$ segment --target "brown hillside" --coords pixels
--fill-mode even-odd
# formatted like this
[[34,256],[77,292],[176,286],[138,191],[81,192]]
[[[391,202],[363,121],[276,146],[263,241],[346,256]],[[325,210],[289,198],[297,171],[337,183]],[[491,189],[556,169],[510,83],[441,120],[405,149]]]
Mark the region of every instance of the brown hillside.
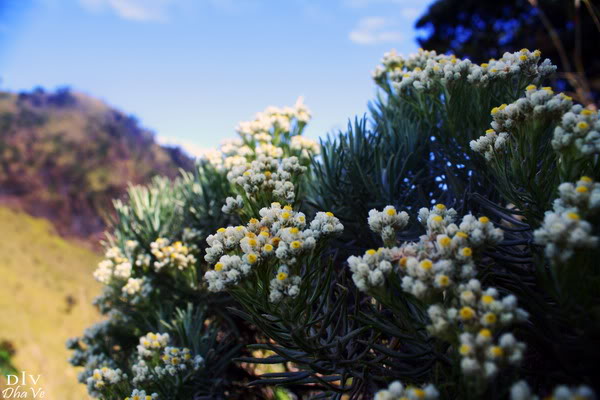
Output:
[[103,217],[111,205],[111,199],[121,197],[130,182],[136,184],[146,183],[155,175],[177,176],[178,170],[191,168],[193,162],[179,149],[162,147],[155,142],[153,134],[139,125],[136,119],[112,108],[101,101],[81,93],[63,89],[52,92],[37,89],[31,92],[18,93],[0,92],[0,203],[18,206],[33,215],[47,218],[54,222],[60,234],[90,239],[98,237],[105,227]]

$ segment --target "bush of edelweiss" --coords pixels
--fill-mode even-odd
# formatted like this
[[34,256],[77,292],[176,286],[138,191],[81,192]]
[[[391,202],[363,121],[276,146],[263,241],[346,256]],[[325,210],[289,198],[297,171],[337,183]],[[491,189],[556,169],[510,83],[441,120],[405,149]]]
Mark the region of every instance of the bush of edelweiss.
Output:
[[349,124],[348,129],[316,143],[301,135],[311,115],[302,102],[287,108],[270,107],[237,127],[238,139],[227,141],[198,161],[196,170],[174,181],[157,178],[149,187],[131,187],[128,202],[115,202],[116,216],[106,242],[106,255],[93,276],[106,286],[95,302],[107,318],[70,341],[73,365],[82,367],[79,378],[93,396],[104,400],[316,398],[397,400],[416,399],[593,399],[600,386],[600,270],[599,255],[600,205],[600,122],[597,111],[574,104],[570,97],[543,85],[556,68],[537,51],[522,50],[479,65],[450,56],[422,50],[407,58],[388,52],[372,75],[380,90],[366,117]]

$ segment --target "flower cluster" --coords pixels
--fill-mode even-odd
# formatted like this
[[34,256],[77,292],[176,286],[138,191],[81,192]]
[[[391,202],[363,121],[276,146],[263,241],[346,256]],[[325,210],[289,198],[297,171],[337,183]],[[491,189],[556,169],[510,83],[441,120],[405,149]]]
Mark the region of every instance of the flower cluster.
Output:
[[381,236],[384,243],[393,243],[396,239],[396,233],[405,228],[409,220],[408,214],[404,211],[398,213],[395,207],[387,205],[382,211],[377,211],[375,208],[369,211],[368,223],[371,230],[377,233]]
[[308,158],[313,155],[318,155],[320,152],[320,145],[315,141],[311,139],[307,138],[303,136],[298,135],[292,137],[290,143],[291,149],[299,153],[300,158]]
[[146,391],[142,390],[134,389],[131,394],[131,395],[125,398],[124,400],[158,400],[159,397],[157,393],[147,394]]
[[[292,157],[284,158],[280,160],[269,156],[260,155],[257,159],[249,163],[236,166],[227,174],[227,178],[234,184],[241,186],[248,196],[256,196],[268,192],[272,193],[275,198],[283,201],[292,202],[295,198],[294,180],[300,175],[306,171],[306,167],[301,166],[297,157]],[[232,204],[237,205],[234,201]]]
[[140,357],[150,357],[158,350],[165,348],[170,341],[170,337],[168,333],[162,333],[164,334],[150,332],[139,339],[139,345],[137,346],[137,350]]
[[500,368],[506,365],[517,365],[521,362],[525,348],[525,344],[516,340],[514,336],[510,333],[506,333],[501,335],[495,344],[490,329],[482,329],[477,335],[465,332],[460,335],[460,344],[459,351],[461,358],[461,369],[465,375],[471,377],[478,376],[484,379],[488,379],[496,376]]
[[126,283],[122,288],[122,293],[126,296],[132,297],[136,295],[141,292],[144,286],[145,280],[144,278],[129,278]]
[[126,280],[131,276],[132,266],[129,260],[118,247],[110,247],[105,253],[105,259],[98,264],[98,268],[94,271],[93,275],[96,280],[106,285],[110,284],[113,279],[122,280]]
[[455,301],[449,307],[439,304],[435,304],[429,307],[428,312],[431,322],[428,328],[433,335],[445,338],[451,338],[456,331],[460,332],[458,351],[461,357],[461,366],[464,374],[468,376],[478,375],[485,379],[495,376],[500,366],[510,364],[514,365],[519,364],[522,358],[525,345],[517,341],[511,333],[502,334],[495,342],[495,332],[516,322],[527,320],[528,313],[517,306],[517,300],[513,294],[500,299],[498,292],[495,288],[482,289],[479,280],[473,279],[465,284],[461,284],[458,288]]
[[378,391],[375,395],[374,400],[435,400],[439,398],[439,393],[435,386],[431,384],[428,384],[422,387],[410,386],[404,386],[399,380],[391,383],[387,389]]
[[596,154],[600,153],[600,121],[598,117],[598,112],[583,108],[581,105],[574,105],[571,110],[563,115],[560,123],[555,129],[552,144],[553,148],[558,151],[567,151],[573,144],[580,153],[586,155]]
[[536,243],[545,246],[545,253],[547,257],[556,262],[563,262],[571,258],[577,249],[594,248],[598,246],[599,238],[593,235],[593,225],[585,219],[596,214],[600,209],[600,184],[593,182],[591,178],[584,176],[575,183],[564,182],[559,187],[559,198],[555,200],[553,210],[546,212],[542,226],[533,233]]
[[412,55],[407,58],[400,56],[394,51],[385,54],[381,64],[373,73],[374,80],[380,84],[389,79],[395,89],[402,93],[412,88],[419,91],[432,89],[439,83],[447,85],[453,82],[462,81],[479,86],[485,86],[495,81],[502,81],[519,76],[542,79],[552,74],[556,69],[548,59],[541,62],[541,53],[537,50],[532,52],[526,49],[513,53],[505,53],[502,58],[478,65],[467,59],[460,60],[453,55],[439,55],[434,51],[427,51],[420,49],[418,53]]
[[[596,398],[594,391],[587,386],[583,385],[571,388],[564,385],[558,385],[553,391],[551,395],[546,399],[557,400],[595,400]],[[511,388],[511,400],[538,400],[541,398],[533,393],[526,381],[517,381]]]
[[166,347],[161,357],[162,365],[156,366],[155,369],[156,374],[160,377],[167,376],[165,375],[175,376],[179,374],[198,370],[202,365],[204,361],[203,357],[199,355],[193,356],[191,350],[187,348],[171,347]]
[[367,250],[364,256],[350,256],[347,261],[352,274],[353,281],[359,290],[363,291],[367,291],[371,288],[376,288],[384,285],[386,276],[393,271],[393,261],[398,262],[403,256],[403,249],[393,248],[391,249],[381,248],[377,250],[373,249]]
[[[443,204],[437,204],[432,209],[422,208],[419,212],[419,219],[426,229],[426,234],[420,237],[419,242],[410,242],[388,249],[368,250],[363,257],[352,256],[347,260],[353,275],[353,279],[358,288],[363,291],[382,286],[385,282],[385,277],[393,270],[402,280],[403,290],[419,298],[424,299],[435,293],[446,290],[455,284],[473,277],[475,273],[474,258],[483,247],[496,244],[502,240],[503,234],[501,230],[494,227],[487,217],[476,218],[470,214],[463,217],[459,225],[455,224],[456,214],[455,210],[446,208]],[[386,217],[396,222],[395,209],[388,205],[382,214],[371,210],[369,223],[374,232],[380,232]],[[401,218],[401,225],[405,223],[405,218]],[[393,215],[388,215],[386,210]]]
[[300,97],[294,106],[281,108],[271,106],[266,108],[263,112],[257,113],[255,119],[247,122],[240,122],[235,130],[244,138],[251,139],[256,139],[260,141],[268,141],[277,131],[288,132],[292,131],[292,125],[295,121],[301,124],[307,124],[311,117],[310,112]]
[[492,109],[491,112],[493,119],[491,126],[479,139],[471,141],[470,146],[473,151],[483,154],[487,160],[491,160],[497,152],[501,151],[510,137],[510,134],[515,132],[526,121],[537,119],[558,119],[574,105],[571,98],[561,93],[556,95],[550,87],[545,87],[538,89],[535,85],[531,85],[526,88],[525,96],[510,104],[503,104]]
[[206,250],[205,260],[210,264],[214,264],[214,268],[206,272],[204,277],[210,291],[221,291],[240,282],[240,279],[254,269],[262,265],[279,265],[276,275],[271,282],[271,301],[278,301],[285,295],[293,297],[298,294],[299,277],[295,275],[289,270],[297,265],[302,257],[313,250],[318,242],[342,231],[343,227],[337,218],[330,213],[319,212],[311,223],[307,224],[305,215],[289,206],[282,206],[275,202],[259,211],[261,219],[252,218],[246,226],[220,228],[215,234],[208,237],[207,242],[209,246]]
[[286,296],[295,297],[299,294],[301,279],[299,276],[290,276],[289,268],[285,265],[279,267],[276,277],[271,280],[270,285],[270,302],[276,303],[282,300]]
[[169,334],[149,333],[139,339],[139,345],[137,346],[138,356],[137,362],[131,367],[134,374],[132,382],[136,385],[145,382],[152,382],[156,377],[161,378],[168,376],[175,376],[179,375],[184,377],[198,370],[204,361],[203,357],[199,355],[194,356],[190,349],[177,347],[168,346],[170,339]]
[[223,205],[222,210],[223,213],[228,214],[232,214],[236,212],[238,210],[242,209],[244,204],[242,198],[239,194],[236,198],[231,197],[227,197],[225,205]]
[[428,312],[431,322],[429,329],[434,335],[442,335],[460,324],[463,330],[472,333],[479,333],[483,328],[493,330],[508,326],[515,322],[522,321],[527,318],[527,313],[522,309],[517,307],[516,297],[512,294],[500,299],[497,290],[493,288],[482,290],[480,282],[472,278],[468,283],[459,285],[457,291],[457,303],[448,308],[437,304],[430,306]]
[[156,259],[153,264],[154,268],[157,272],[161,271],[163,268],[179,270],[181,271],[193,266],[196,262],[196,257],[191,252],[190,247],[179,241],[172,243],[169,239],[163,238],[159,238],[150,244],[151,252]]
[[106,367],[102,367],[93,371],[92,376],[88,377],[87,380],[88,391],[93,395],[99,397],[102,391],[110,387],[110,386],[119,384],[127,379],[127,375],[119,369],[114,369]]

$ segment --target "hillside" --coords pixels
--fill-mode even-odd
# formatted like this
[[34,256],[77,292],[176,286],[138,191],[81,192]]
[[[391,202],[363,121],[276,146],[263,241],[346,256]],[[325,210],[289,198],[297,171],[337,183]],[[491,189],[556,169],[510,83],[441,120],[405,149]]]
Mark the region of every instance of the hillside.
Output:
[[103,215],[111,204],[112,199],[122,196],[128,183],[146,183],[154,175],[177,176],[179,168],[190,169],[193,162],[177,148],[162,147],[155,142],[153,134],[139,125],[136,119],[110,107],[101,101],[81,93],[63,89],[52,92],[37,89],[31,92],[18,93],[0,92],[0,202],[20,208],[33,215],[50,219],[61,234],[94,240],[104,231]]
[[61,238],[47,221],[5,208],[0,206],[0,260],[0,275],[2,282],[0,293],[0,307],[2,314],[0,321],[0,341],[9,340],[17,350],[12,362],[17,370],[36,375],[41,374],[40,385],[47,392],[45,399],[80,400],[87,398],[85,387],[77,383],[76,370],[67,363],[69,354],[64,345],[67,338],[75,335],[100,318],[91,304],[92,299],[100,290],[100,286],[90,277],[100,256],[74,243]]

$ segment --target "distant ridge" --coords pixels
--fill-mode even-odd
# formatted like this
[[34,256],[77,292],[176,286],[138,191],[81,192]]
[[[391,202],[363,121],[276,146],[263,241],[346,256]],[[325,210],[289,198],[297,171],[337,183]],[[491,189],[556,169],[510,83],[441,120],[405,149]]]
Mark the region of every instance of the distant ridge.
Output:
[[106,227],[102,216],[110,209],[112,199],[123,196],[128,183],[140,184],[148,182],[154,175],[177,176],[179,169],[191,170],[193,161],[178,148],[162,146],[156,143],[153,133],[141,127],[135,118],[115,109],[98,99],[66,88],[50,91],[38,88],[30,92],[15,93],[0,91],[0,203],[19,208],[35,216],[44,217],[52,221],[60,234],[87,239],[97,239]]

